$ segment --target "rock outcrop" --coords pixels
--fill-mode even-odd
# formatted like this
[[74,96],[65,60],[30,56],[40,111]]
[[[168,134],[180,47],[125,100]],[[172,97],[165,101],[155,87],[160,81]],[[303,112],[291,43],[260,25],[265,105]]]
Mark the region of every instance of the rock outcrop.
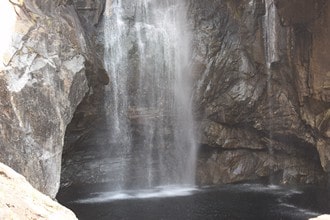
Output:
[[320,215],[320,216],[313,218],[308,219],[310,220],[329,220],[330,219],[330,215],[324,214],[325,215]]
[[208,184],[213,183],[233,182],[270,176],[274,176],[279,183],[321,183],[329,169],[330,149],[329,128],[330,93],[329,86],[329,44],[327,40],[330,24],[329,20],[330,12],[329,3],[323,0],[303,1],[266,0],[236,1],[227,0],[223,1],[206,0],[202,2],[190,0],[190,17],[194,32],[194,48],[193,61],[195,65],[194,75],[196,80],[194,99],[202,144],[198,170],[199,182]]
[[89,55],[90,47],[83,28],[73,5],[61,0],[53,1],[26,0],[14,2],[5,1],[1,2],[7,7],[2,9],[11,11],[14,16],[10,17],[14,20],[12,29],[1,34],[8,35],[12,40],[7,49],[3,50],[0,68],[0,89],[1,93],[0,104],[0,161],[10,166],[26,177],[31,184],[42,192],[54,197],[58,191],[60,180],[61,160],[64,136],[67,125],[70,121],[77,106],[89,90],[88,83],[88,71],[94,70],[91,63],[93,59]]
[[13,170],[4,164],[0,163],[0,219],[7,220],[11,220],[24,219],[28,220],[32,219],[59,220],[75,220],[77,219],[73,213],[68,209],[53,201],[50,197],[46,196],[38,191],[29,184],[23,176],[17,173]]
[[[327,39],[330,33],[330,3],[324,0],[249,0],[219,0],[189,0],[189,17],[193,34],[194,93],[193,98],[201,145],[199,164],[197,171],[199,182],[205,184],[226,183],[271,176],[280,183],[321,183],[330,171],[330,70],[329,58],[330,44]],[[104,87],[110,81],[102,68],[103,47],[96,42],[103,40],[97,30],[106,1],[78,0],[26,0],[22,1],[1,1],[0,11],[9,13],[5,23],[9,24],[3,32],[4,40],[0,45],[0,161],[12,167],[27,178],[34,187],[54,198],[59,186],[62,153],[65,133],[67,131],[65,151],[76,151],[75,147],[89,135],[98,132],[93,129],[104,124],[102,108]]]

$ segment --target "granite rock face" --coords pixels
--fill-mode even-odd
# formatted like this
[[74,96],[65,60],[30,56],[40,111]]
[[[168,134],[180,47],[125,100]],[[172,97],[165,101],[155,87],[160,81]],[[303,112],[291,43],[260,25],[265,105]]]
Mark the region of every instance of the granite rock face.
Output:
[[278,183],[314,183],[321,182],[329,168],[330,151],[329,132],[329,110],[330,106],[329,93],[329,46],[326,38],[330,29],[329,17],[330,13],[330,4],[323,0],[303,1],[266,0],[236,1],[227,0],[221,1],[207,0],[202,2],[190,0],[190,17],[194,34],[194,51],[193,56],[195,83],[194,101],[196,108],[195,112],[201,134],[201,152],[199,160],[198,173],[199,182],[203,184],[233,182],[263,177],[276,176]]
[[16,4],[6,2],[9,10],[16,10],[15,21],[12,31],[7,33],[13,40],[2,56],[0,67],[0,88],[1,92],[0,105],[0,161],[10,166],[26,177],[29,182],[40,191],[53,197],[57,194],[60,180],[61,160],[64,136],[67,124],[71,121],[72,116],[77,106],[88,90],[88,84],[86,74],[87,70],[86,65],[88,58],[88,43],[74,7],[70,5],[66,5],[66,1],[50,1],[26,0]]
[[49,197],[44,195],[31,186],[26,180],[25,178],[4,164],[0,163],[0,219],[8,220],[15,219],[37,219],[58,220],[62,219],[69,220],[77,220],[73,212],[54,201]]

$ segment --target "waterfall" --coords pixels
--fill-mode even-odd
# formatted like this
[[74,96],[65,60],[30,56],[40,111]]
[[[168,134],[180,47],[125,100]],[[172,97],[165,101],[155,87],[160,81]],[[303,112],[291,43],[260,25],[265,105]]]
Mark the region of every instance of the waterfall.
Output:
[[194,138],[194,130],[190,92],[189,66],[190,44],[190,37],[186,20],[186,6],[183,1],[167,0],[107,0],[104,16],[104,63],[110,79],[110,84],[106,89],[106,96],[105,105],[109,134],[108,139],[108,150],[111,154],[111,180],[112,190],[143,189],[148,189],[159,186],[174,185],[193,185],[195,177],[196,144]]
[[[274,0],[264,0],[265,8],[265,14],[263,17],[264,45],[265,51],[266,71],[267,75],[267,85],[268,107],[268,133],[269,143],[267,147],[270,157],[274,157],[274,121],[274,103],[273,96],[274,92],[273,83],[273,78],[274,68],[279,65],[280,59],[280,48],[279,41],[281,32],[280,25],[280,20]],[[275,167],[271,167],[270,171],[269,180],[269,184],[274,184],[275,175],[273,170],[277,170]],[[273,163],[271,166],[275,166]]]

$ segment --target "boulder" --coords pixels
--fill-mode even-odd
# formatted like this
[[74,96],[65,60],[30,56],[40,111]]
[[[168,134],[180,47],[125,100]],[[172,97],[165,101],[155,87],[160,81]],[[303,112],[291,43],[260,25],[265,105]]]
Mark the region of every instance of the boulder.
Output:
[[61,205],[54,201],[49,197],[43,194],[31,186],[26,180],[23,176],[17,173],[9,167],[1,163],[0,164],[0,219],[12,220],[17,219],[26,219],[65,220],[75,220],[77,219],[73,212]]
[[329,220],[330,219],[330,215],[326,214],[322,215],[321,215],[314,218],[310,218],[309,220]]

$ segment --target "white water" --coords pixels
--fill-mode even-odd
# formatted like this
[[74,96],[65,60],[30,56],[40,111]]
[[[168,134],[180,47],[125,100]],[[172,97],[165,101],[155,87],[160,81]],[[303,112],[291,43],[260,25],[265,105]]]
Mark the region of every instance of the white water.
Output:
[[113,192],[102,192],[93,194],[88,197],[90,198],[76,200],[74,203],[86,203],[84,204],[93,203],[102,203],[114,201],[118,200],[137,199],[160,198],[172,197],[185,196],[189,196],[198,191],[196,188],[184,188],[181,186],[167,186],[165,187],[156,187],[152,189],[140,190],[133,190],[135,191],[128,190]]
[[189,32],[186,27],[186,8],[183,1],[167,0],[107,0],[104,16],[104,43],[105,47],[104,58],[105,66],[110,78],[110,84],[107,90],[106,104],[107,120],[109,132],[109,151],[111,152],[113,164],[110,183],[114,191],[146,189],[167,185],[194,185],[195,174],[196,146],[194,138],[194,124],[191,110],[189,68],[190,42]]

